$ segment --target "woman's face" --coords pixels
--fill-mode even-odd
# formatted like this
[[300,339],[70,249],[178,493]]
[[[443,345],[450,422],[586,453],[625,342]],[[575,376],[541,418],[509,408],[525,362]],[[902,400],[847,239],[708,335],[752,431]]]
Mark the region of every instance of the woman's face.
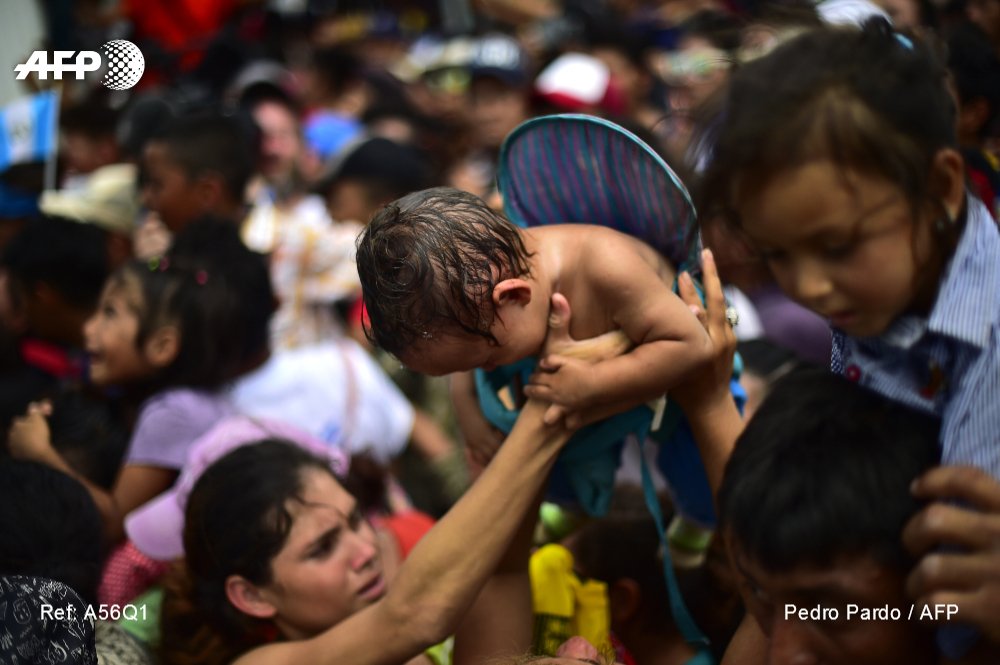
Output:
[[302,639],[316,635],[380,599],[385,593],[386,583],[373,529],[360,513],[356,501],[330,474],[318,469],[304,470],[302,501],[290,501],[287,506],[293,522],[285,545],[272,562],[273,581],[261,589],[262,595],[275,609],[274,622],[288,639]]

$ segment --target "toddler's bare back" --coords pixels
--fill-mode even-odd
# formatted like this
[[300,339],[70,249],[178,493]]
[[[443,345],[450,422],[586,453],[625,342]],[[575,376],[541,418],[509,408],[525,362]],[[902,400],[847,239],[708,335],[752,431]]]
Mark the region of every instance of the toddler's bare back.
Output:
[[672,290],[676,269],[657,251],[642,241],[609,228],[596,225],[567,224],[533,228],[526,232],[537,241],[538,261],[545,262],[547,271],[552,280],[552,289],[565,294],[572,311],[570,333],[577,340],[595,338],[591,344],[580,346],[577,350],[581,358],[598,359],[619,353],[622,345],[632,346],[611,318],[610,311],[612,303],[603,302],[591,288],[592,280],[607,262],[624,262],[639,269],[648,268],[656,273],[665,289]]

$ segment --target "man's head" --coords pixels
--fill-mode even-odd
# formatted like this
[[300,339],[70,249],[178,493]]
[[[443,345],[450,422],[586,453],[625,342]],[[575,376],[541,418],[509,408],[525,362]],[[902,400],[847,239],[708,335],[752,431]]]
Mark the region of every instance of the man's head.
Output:
[[158,137],[151,139],[144,149],[142,198],[146,206],[158,214],[167,227],[176,232],[198,217],[209,214],[232,218],[243,204],[245,189],[254,169],[252,132],[236,117],[213,114],[181,117],[167,125]]
[[987,135],[1000,109],[1000,57],[988,36],[980,27],[970,22],[954,24],[950,29],[947,42],[948,58],[947,63],[957,100],[957,133],[960,146],[979,146]]
[[503,34],[489,34],[474,41],[469,67],[471,78],[469,92],[470,113],[473,138],[479,148],[497,150],[510,132],[529,117],[531,69],[528,57],[517,41]]
[[476,196],[455,189],[440,187],[412,193],[384,207],[374,216],[358,242],[357,261],[370,323],[367,332],[374,342],[417,371],[435,374],[506,364],[537,352],[544,340],[549,296],[532,291],[530,256],[518,228]]
[[89,174],[101,167],[120,162],[121,154],[116,138],[116,131],[119,113],[104,100],[98,97],[92,97],[63,111],[60,118],[61,142],[60,150],[65,161],[67,171],[72,174]]
[[259,171],[271,186],[283,193],[304,188],[301,161],[305,153],[298,109],[290,97],[272,86],[261,84],[244,94],[244,106],[249,109],[255,123],[259,129],[261,138],[259,160]]
[[103,285],[110,271],[107,232],[92,224],[84,224],[56,217],[43,216],[29,221],[6,247],[0,260],[0,284],[5,290],[0,296],[3,305],[0,309],[0,324],[17,334],[26,334],[55,343],[81,347],[83,324],[96,307]]
[[345,151],[332,169],[317,183],[316,190],[324,196],[331,218],[337,221],[350,221],[367,222],[379,208],[411,192],[424,189],[433,181],[432,169],[427,157],[416,147],[395,142],[387,138],[377,136],[368,139]]
[[999,54],[1000,52],[1000,0],[968,0],[965,4],[966,14],[969,19],[980,27],[988,36]]
[[0,461],[0,487],[4,487],[4,501],[0,502],[0,528],[5,535],[0,541],[0,575],[29,575],[53,579],[68,585],[89,601],[95,601],[101,568],[101,520],[95,504],[82,484],[66,474],[39,463],[20,460],[4,459]]
[[[925,631],[907,618],[910,604],[904,594],[904,581],[911,563],[900,542],[903,525],[920,507],[908,490],[913,480],[938,462],[938,422],[931,417],[911,410],[826,371],[792,374],[778,381],[741,436],[728,465],[719,497],[721,526],[741,582],[747,607],[769,638],[771,663],[823,662],[838,665],[923,663],[932,652]],[[901,620],[865,621],[861,612],[878,608],[902,611]]]

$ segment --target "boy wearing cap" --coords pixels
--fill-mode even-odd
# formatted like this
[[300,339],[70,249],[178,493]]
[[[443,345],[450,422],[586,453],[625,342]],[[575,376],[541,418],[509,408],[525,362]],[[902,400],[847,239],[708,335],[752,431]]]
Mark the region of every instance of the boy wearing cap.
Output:
[[431,166],[426,156],[413,146],[404,145],[383,137],[372,137],[361,142],[346,151],[320,179],[314,188],[325,198],[328,211],[334,220],[352,220],[364,223],[382,206],[410,192],[426,188],[433,179]]
[[495,34],[482,37],[474,43],[470,66],[471,84],[469,90],[471,125],[476,143],[480,148],[493,151],[498,150],[504,139],[513,129],[530,117],[530,67],[527,55],[517,42],[506,35]]
[[456,188],[471,192],[489,201],[495,189],[495,167],[500,147],[505,137],[520,124],[531,116],[530,63],[528,56],[515,39],[502,34],[490,34],[479,38],[472,43],[467,65],[470,81],[466,94],[468,103],[471,150],[453,164],[446,175],[445,183]]

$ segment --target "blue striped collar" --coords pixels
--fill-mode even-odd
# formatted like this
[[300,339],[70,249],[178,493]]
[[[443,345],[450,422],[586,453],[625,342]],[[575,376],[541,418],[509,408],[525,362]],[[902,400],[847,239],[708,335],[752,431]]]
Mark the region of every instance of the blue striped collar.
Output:
[[945,269],[938,295],[927,324],[928,331],[953,338],[980,348],[988,346],[992,327],[996,324],[998,314],[998,289],[1000,285],[1000,236],[995,223],[988,211],[979,199],[970,195],[967,201],[967,222],[954,255]]

